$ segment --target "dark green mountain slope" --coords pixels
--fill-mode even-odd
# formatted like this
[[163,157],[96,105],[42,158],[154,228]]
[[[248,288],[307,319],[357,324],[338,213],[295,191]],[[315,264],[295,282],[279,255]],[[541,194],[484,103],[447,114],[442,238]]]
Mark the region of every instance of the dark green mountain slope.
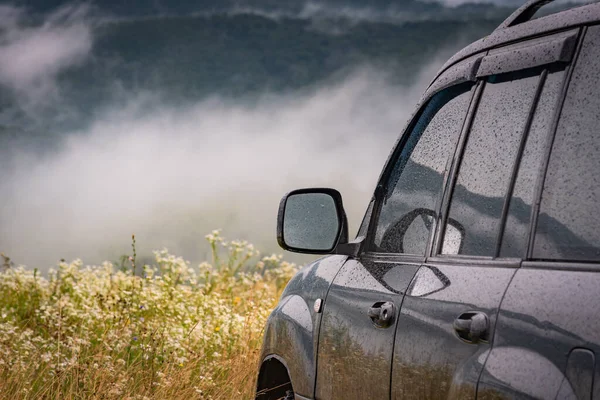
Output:
[[490,32],[499,21],[485,20],[466,25],[457,21],[441,21],[434,24],[424,22],[408,23],[400,25],[364,22],[349,25],[343,21],[328,21],[327,26],[320,26],[317,22],[298,19],[275,20],[255,15],[215,15],[208,17],[173,17],[108,23],[100,27],[95,52],[98,62],[78,71],[82,79],[119,79],[127,88],[136,89],[141,87],[156,90],[165,90],[176,96],[194,97],[216,92],[225,95],[239,95],[249,91],[293,89],[312,84],[329,76],[333,73],[367,63],[394,65],[397,82],[407,82],[424,62],[443,48],[455,49]]
[[[395,84],[410,83],[426,62],[443,50],[448,54],[487,34],[496,27],[501,18],[477,20],[467,24],[459,20],[425,21],[394,23],[349,20],[345,18],[274,18],[253,14],[222,14],[115,19],[97,24],[94,29],[94,47],[86,62],[63,72],[59,79],[61,102],[39,111],[34,120],[18,110],[18,103],[4,92],[0,112],[0,124],[29,128],[44,120],[43,130],[73,128],[85,123],[93,113],[108,105],[139,92],[153,92],[170,102],[195,101],[211,95],[226,97],[252,96],[266,92],[278,92],[313,86],[333,75],[339,75],[365,65],[376,66],[390,73]],[[61,119],[57,122],[53,118],[60,113]]]

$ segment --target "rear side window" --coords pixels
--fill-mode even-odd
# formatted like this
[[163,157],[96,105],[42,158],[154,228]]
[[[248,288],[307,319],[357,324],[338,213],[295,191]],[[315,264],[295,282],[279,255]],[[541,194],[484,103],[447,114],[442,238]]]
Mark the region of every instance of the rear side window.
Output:
[[456,144],[464,123],[472,95],[471,91],[473,84],[468,83],[446,89],[434,96],[425,107],[409,134],[396,161],[393,169],[384,187],[372,250],[379,252],[421,255],[425,254],[436,214],[437,204],[441,194],[450,156],[454,154]]
[[533,251],[533,259],[555,259],[581,261],[598,261],[600,257],[600,27],[596,26],[588,29],[571,81],[554,141],[547,171],[541,202]]
[[[516,73],[508,73],[487,78],[481,100],[467,141],[450,205],[449,217],[454,227],[458,226],[464,231],[464,238],[453,234],[449,223],[444,234],[443,254],[461,254],[479,256],[495,256],[503,209],[521,140],[540,80],[539,71],[530,70]],[[461,245],[450,245],[453,237],[461,241]]]
[[507,257],[525,258],[527,252],[533,203],[535,196],[536,186],[546,152],[549,136],[549,131],[552,125],[556,107],[563,85],[565,74],[565,69],[549,71],[544,85],[526,141],[525,147],[520,161],[519,168],[510,202],[501,248],[500,257]]

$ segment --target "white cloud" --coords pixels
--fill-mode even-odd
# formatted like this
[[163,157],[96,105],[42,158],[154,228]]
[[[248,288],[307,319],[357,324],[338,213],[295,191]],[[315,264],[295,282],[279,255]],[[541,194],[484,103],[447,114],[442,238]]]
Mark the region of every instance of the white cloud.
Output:
[[[233,15],[240,14],[253,14],[276,20],[284,18],[296,18],[313,21],[317,23],[322,22],[318,28],[326,28],[321,30],[344,33],[344,25],[364,22],[402,24],[409,22],[466,19],[474,17],[455,12],[453,8],[461,4],[482,2],[497,3],[502,2],[491,0],[420,0],[424,2],[445,4],[448,8],[441,10],[437,8],[430,10],[422,10],[416,11],[406,7],[400,3],[377,7],[372,5],[361,5],[351,4],[347,5],[333,4],[309,0],[303,3],[298,9],[290,10],[274,10],[266,11],[257,7],[234,7],[228,12]],[[516,5],[520,5],[519,0],[514,0]],[[485,12],[481,16],[488,16]]]
[[[210,99],[176,107],[163,101],[159,94],[146,96],[123,94],[130,99],[126,108],[116,105],[96,117],[83,132],[62,132],[63,140],[42,156],[29,148],[11,152],[11,161],[4,160],[0,174],[0,249],[18,262],[44,270],[59,259],[81,257],[89,263],[130,253],[129,240],[131,233],[136,233],[140,255],[164,246],[191,259],[203,258],[203,235],[215,228],[222,228],[229,238],[247,238],[266,250],[279,251],[275,241],[275,221],[279,198],[287,191],[302,186],[332,186],[342,191],[353,231],[357,228],[384,162],[416,101],[443,60],[438,60],[423,71],[422,77],[410,89],[391,86],[381,70],[364,69],[345,80],[304,91],[266,96],[256,101]],[[22,9],[0,6],[0,84],[11,89],[26,106],[36,107],[54,99],[59,107],[57,76],[85,61],[91,52],[93,36],[86,8],[65,8],[51,15],[40,26],[26,26]]]
[[136,233],[140,254],[164,246],[193,260],[203,257],[203,235],[220,227],[228,238],[246,238],[271,251],[279,251],[275,243],[275,225],[278,202],[285,191],[304,186],[329,186],[338,188],[344,196],[352,230],[356,230],[384,162],[415,103],[439,64],[435,63],[411,89],[390,86],[381,71],[363,70],[343,82],[300,93],[267,96],[252,104],[214,99],[177,108],[161,103],[160,98],[134,98],[127,107],[111,111],[94,121],[86,131],[73,135],[56,151],[42,159],[31,153],[20,154],[16,163],[0,182],[3,203],[0,207],[0,249],[16,260],[44,270],[58,259],[80,257],[92,262],[129,253],[129,235]]
[[87,7],[64,7],[46,17],[40,25],[30,26],[25,22],[25,10],[9,6],[0,6],[0,84],[10,89],[17,97],[23,108],[29,109],[55,101],[58,91],[56,80],[60,73],[83,62],[90,53],[92,46],[92,37],[91,26],[86,17]]

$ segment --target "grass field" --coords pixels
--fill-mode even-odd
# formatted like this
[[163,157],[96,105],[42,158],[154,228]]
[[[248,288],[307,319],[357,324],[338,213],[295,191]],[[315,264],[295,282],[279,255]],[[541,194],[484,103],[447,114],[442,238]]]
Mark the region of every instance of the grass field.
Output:
[[14,399],[65,399],[252,399],[264,323],[285,285],[295,271],[295,265],[282,261],[281,256],[261,257],[251,244],[244,242],[226,242],[216,231],[206,237],[212,249],[212,259],[192,268],[190,263],[163,250],[156,252],[154,265],[136,265],[135,237],[131,254],[120,267],[109,261],[94,267],[84,266],[81,260],[61,263],[44,278],[35,270],[15,266],[3,255],[4,270],[0,275],[0,397]]

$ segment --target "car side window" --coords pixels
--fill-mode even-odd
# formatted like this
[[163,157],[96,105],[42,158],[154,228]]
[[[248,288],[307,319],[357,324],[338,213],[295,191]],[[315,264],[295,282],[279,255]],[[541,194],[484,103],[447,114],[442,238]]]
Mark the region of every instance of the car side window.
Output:
[[503,235],[500,257],[506,257],[525,258],[528,246],[533,202],[536,195],[536,186],[546,154],[546,148],[549,138],[549,130],[552,125],[557,103],[560,96],[565,76],[565,69],[550,70],[546,78],[529,132],[527,136],[525,145],[509,206],[506,223]]
[[570,84],[553,144],[543,189],[532,257],[536,259],[587,261],[597,261],[600,257],[600,76],[600,26],[595,26],[588,29]]
[[[450,203],[449,218],[454,224],[447,224],[444,236],[443,254],[459,254],[479,256],[495,256],[501,221],[502,212],[523,133],[540,80],[541,71],[530,70],[508,73],[487,77],[481,98],[466,145]],[[464,228],[464,235],[454,235],[452,229],[457,225]],[[461,240],[460,245],[452,245],[452,240]]]
[[410,131],[380,196],[380,204],[372,249],[378,252],[420,255],[425,254],[432,229],[435,212],[449,164],[448,160],[454,153],[459,135],[464,123],[472,95],[473,83],[465,83],[444,90],[434,95],[424,108],[416,122]]

